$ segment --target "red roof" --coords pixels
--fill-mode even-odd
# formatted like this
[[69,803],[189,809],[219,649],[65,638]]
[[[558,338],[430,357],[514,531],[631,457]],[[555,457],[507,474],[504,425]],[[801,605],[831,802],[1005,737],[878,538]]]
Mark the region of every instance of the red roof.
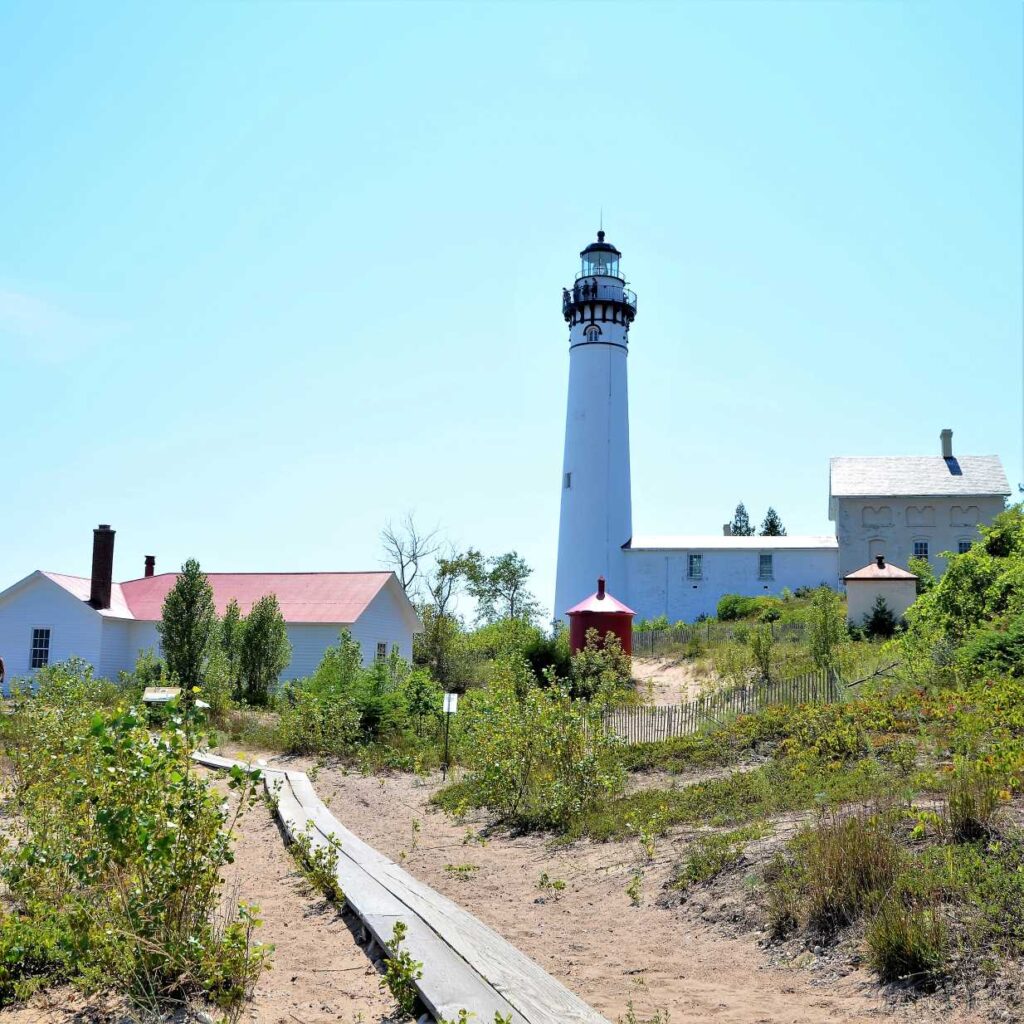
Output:
[[595,591],[593,594],[568,610],[567,615],[582,613],[600,613],[612,615],[635,615],[634,611],[605,591],[603,597],[599,596],[600,591]]
[[[237,601],[244,616],[258,599],[269,594],[277,596],[285,622],[330,623],[353,624],[394,574],[387,571],[372,572],[302,573],[211,573],[207,576],[213,590],[217,613],[222,616],[232,597]],[[112,608],[104,614],[147,621],[159,621],[164,600],[178,578],[176,573],[167,573],[115,584],[112,589]],[[83,600],[89,597],[89,579],[47,572],[48,577]]]

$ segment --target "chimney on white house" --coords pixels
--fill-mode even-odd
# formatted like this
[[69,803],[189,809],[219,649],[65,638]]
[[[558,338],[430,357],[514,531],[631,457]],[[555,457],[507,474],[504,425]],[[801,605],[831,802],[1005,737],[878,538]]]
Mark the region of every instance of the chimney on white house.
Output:
[[155,556],[146,554],[144,564],[144,577],[147,578],[153,577],[155,573]]
[[732,536],[732,523],[725,523],[722,528],[724,536]]
[[953,431],[949,428],[946,428],[941,431],[940,435],[942,450],[942,455],[944,459],[953,459],[952,442]]
[[111,605],[114,546],[115,532],[108,524],[100,524],[94,531],[93,555],[90,588],[90,604],[97,609],[109,609]]

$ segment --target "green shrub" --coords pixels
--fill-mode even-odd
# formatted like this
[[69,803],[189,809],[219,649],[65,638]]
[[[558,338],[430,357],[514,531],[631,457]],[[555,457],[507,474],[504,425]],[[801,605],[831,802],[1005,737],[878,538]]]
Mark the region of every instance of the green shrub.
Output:
[[955,842],[970,842],[987,837],[991,832],[1000,803],[1000,784],[967,759],[959,758],[956,763],[947,799],[946,814],[948,831]]
[[688,847],[685,858],[675,870],[672,883],[673,887],[683,890],[711,880],[739,863],[749,841],[764,837],[768,828],[761,823],[740,829],[698,837]]
[[5,924],[0,940],[0,984],[10,996],[33,973],[42,981],[69,980],[86,988],[114,988],[149,1010],[204,992],[223,1004],[249,989],[265,963],[267,950],[242,939],[251,934],[253,918],[245,908],[221,930],[212,920],[221,898],[221,868],[230,861],[234,822],[251,800],[255,775],[234,768],[229,783],[240,795],[230,819],[219,797],[194,771],[189,755],[199,741],[195,710],[172,706],[172,728],[152,737],[142,711],[89,707],[74,696],[81,679],[71,673],[47,688],[47,697],[20,702],[14,714],[28,723],[33,742],[9,746],[12,787],[6,802],[15,840],[0,853],[0,869],[17,924]]
[[893,836],[891,822],[877,814],[823,812],[816,825],[803,828],[790,844],[792,864],[777,874],[772,884],[776,887],[774,915],[777,921],[789,919],[827,936],[834,935],[839,929],[856,921],[865,911],[874,909],[881,897],[892,885],[904,864],[903,855]]
[[945,971],[947,953],[947,932],[937,907],[908,906],[899,899],[892,898],[884,901],[868,924],[866,935],[869,962],[882,982],[911,981],[923,987],[930,987]]
[[559,687],[541,688],[530,682],[529,669],[520,661],[518,669],[510,662],[507,676],[487,691],[470,691],[460,707],[460,746],[470,774],[457,785],[444,790],[434,799],[451,811],[465,804],[489,808],[507,822],[522,827],[562,827],[623,785],[623,773],[615,755],[616,741],[605,733],[595,710],[588,701],[575,699]]
[[719,599],[716,610],[717,618],[721,621],[730,621],[747,618],[755,614],[758,609],[757,598],[749,597],[733,594],[726,594]]
[[870,637],[890,638],[895,634],[899,623],[895,615],[889,608],[883,596],[879,593],[871,609],[863,618],[863,630]]

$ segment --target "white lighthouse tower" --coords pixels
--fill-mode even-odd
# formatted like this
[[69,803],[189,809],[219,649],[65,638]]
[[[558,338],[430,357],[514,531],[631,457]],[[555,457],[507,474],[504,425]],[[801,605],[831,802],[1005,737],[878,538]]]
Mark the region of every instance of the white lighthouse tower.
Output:
[[620,253],[599,230],[597,240],[581,252],[581,269],[571,290],[563,289],[563,315],[570,328],[570,360],[554,615],[561,620],[568,609],[595,591],[599,575],[605,577],[609,590],[626,599],[623,545],[632,538],[627,379],[628,333],[636,312],[636,300],[620,273]]

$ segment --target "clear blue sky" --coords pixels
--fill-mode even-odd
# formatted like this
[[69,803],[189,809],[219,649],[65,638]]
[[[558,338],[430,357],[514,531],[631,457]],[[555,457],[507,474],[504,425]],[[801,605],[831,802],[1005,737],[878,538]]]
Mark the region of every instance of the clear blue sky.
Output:
[[109,521],[118,531],[116,578],[140,576],[146,552],[166,571],[194,554],[209,571],[376,568],[381,523],[406,511],[489,553],[515,548],[536,567],[535,591],[552,603],[568,351],[559,300],[602,209],[640,304],[630,351],[634,529],[644,533],[717,532],[740,498],[758,518],[773,503],[791,532],[826,532],[829,455],[938,452],[938,430],[951,425],[959,453],[1001,454],[1014,486],[1021,475],[1022,6],[1015,2],[983,3],[220,4],[6,3],[0,9],[2,126],[0,245],[0,589],[37,567],[88,574],[92,526]]

